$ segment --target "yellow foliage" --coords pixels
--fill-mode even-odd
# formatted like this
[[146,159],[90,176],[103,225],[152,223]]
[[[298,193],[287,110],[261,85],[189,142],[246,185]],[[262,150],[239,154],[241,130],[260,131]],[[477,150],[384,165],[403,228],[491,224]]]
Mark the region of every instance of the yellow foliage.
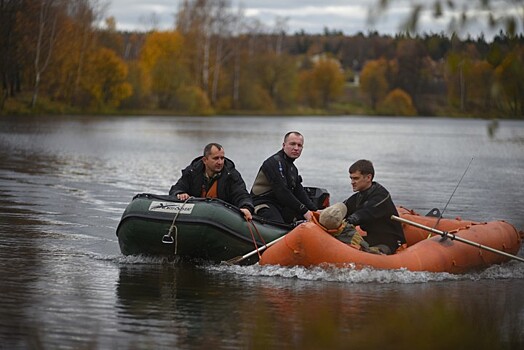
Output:
[[126,80],[128,72],[128,68],[124,61],[119,57],[112,50],[104,48],[100,48],[91,56],[88,64],[89,70],[83,82],[83,86],[90,96],[93,104],[99,107],[107,106],[118,107],[120,102],[132,94],[132,89],[130,84]]
[[[297,64],[295,58],[285,54],[277,55],[273,53],[259,55],[255,60],[254,69],[249,75],[253,77],[256,85],[261,89],[265,90],[264,97],[258,99],[258,94],[252,97],[259,100],[241,104],[245,105],[254,103],[257,104],[262,103],[262,110],[266,110],[267,106],[269,106],[265,100],[266,96],[271,100],[269,104],[279,108],[286,107],[293,104],[296,100],[297,88]],[[247,85],[253,85],[253,81],[247,81]],[[245,94],[241,93],[240,95],[243,100]],[[249,88],[243,85],[242,89]]]
[[319,91],[314,87],[312,70],[305,70],[299,73],[299,83],[300,91],[299,95],[301,99],[305,102],[311,107],[316,108],[320,106],[320,100]]
[[140,68],[142,69],[144,77],[148,77],[151,79],[145,79],[144,83],[146,89],[151,87],[152,81],[151,75],[152,73],[158,65],[167,62],[176,62],[180,61],[182,57],[183,37],[176,31],[156,31],[148,34],[141,51],[139,61]]
[[387,61],[383,58],[378,60],[371,60],[366,63],[362,70],[360,78],[360,89],[364,95],[369,97],[372,109],[375,109],[377,104],[386,94],[389,88],[389,86],[386,75],[387,69]]
[[176,92],[177,107],[179,112],[187,112],[191,114],[199,114],[203,115],[212,113],[212,109],[210,105],[209,100],[206,94],[199,88],[195,86],[184,86]]
[[345,80],[345,74],[340,64],[336,59],[324,58],[316,62],[312,69],[302,72],[299,78],[301,91],[300,94],[308,103],[312,107],[328,107],[330,103],[334,101],[341,96],[344,90]]
[[176,98],[177,91],[183,86],[191,90],[193,84],[189,80],[189,72],[186,63],[183,49],[184,45],[184,38],[178,31],[158,31],[148,34],[141,52],[139,60],[139,66],[141,71],[142,93],[145,95],[151,94],[157,102],[159,108],[184,108],[177,101],[181,100]]
[[170,58],[175,59],[180,58],[183,45],[183,38],[177,31],[160,31],[156,32],[153,32],[148,35],[141,51],[140,61],[144,69],[149,70],[161,59]]
[[524,78],[524,48],[516,48],[507,55],[495,71],[495,74],[499,88],[499,101],[512,116],[520,116],[524,115],[524,88],[523,84]]
[[412,99],[410,95],[401,89],[397,88],[388,93],[384,100],[378,104],[378,112],[385,115],[406,116],[413,116],[417,114],[417,110],[413,105]]

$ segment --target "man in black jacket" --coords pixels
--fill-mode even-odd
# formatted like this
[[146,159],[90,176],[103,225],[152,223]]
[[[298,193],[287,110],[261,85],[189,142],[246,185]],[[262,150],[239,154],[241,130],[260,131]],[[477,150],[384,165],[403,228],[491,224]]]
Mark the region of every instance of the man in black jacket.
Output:
[[353,191],[358,192],[344,201],[347,209],[346,221],[354,226],[359,225],[363,230],[367,232],[367,236],[364,238],[371,248],[375,247],[379,251],[384,254],[393,254],[399,246],[406,242],[402,228],[400,223],[391,219],[391,215],[399,215],[389,193],[383,186],[378,183],[373,181],[374,175],[374,168],[372,163],[368,160],[359,160],[350,166],[349,171]]
[[256,177],[251,190],[256,214],[270,220],[278,222],[289,223],[293,222],[294,220],[311,219],[312,211],[316,211],[317,208],[308,196],[301,184],[302,180],[294,163],[295,160],[300,157],[304,143],[304,138],[299,132],[293,131],[287,133],[284,138],[282,149],[264,161]]
[[247,191],[245,183],[240,174],[236,169],[234,164],[230,159],[226,158],[224,149],[220,144],[214,143],[210,143],[204,147],[203,157],[196,157],[182,172],[182,177],[170,188],[169,195],[175,196],[180,200],[187,200],[190,196],[197,197],[203,197],[218,198],[240,208],[246,219],[251,220],[254,209],[252,199]]

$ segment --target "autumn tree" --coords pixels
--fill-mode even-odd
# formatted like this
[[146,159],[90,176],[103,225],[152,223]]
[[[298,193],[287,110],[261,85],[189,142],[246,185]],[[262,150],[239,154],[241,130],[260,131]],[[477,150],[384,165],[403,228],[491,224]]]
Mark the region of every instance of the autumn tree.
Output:
[[275,109],[277,101],[274,101],[271,95],[271,88],[267,89],[269,78],[264,82],[260,80],[260,73],[259,69],[264,67],[265,62],[274,61],[282,59],[284,63],[288,59],[286,55],[277,55],[275,48],[275,44],[270,35],[263,35],[268,30],[258,19],[252,19],[244,21],[240,14],[237,24],[240,28],[236,37],[232,38],[233,44],[233,65],[230,66],[229,75],[231,78],[231,87],[225,89],[232,92],[230,105],[233,109],[260,110],[271,111]]
[[117,31],[117,25],[115,17],[109,17],[105,19],[105,27],[99,29],[97,34],[98,34],[97,40],[101,47],[105,47],[114,51],[118,54],[124,57],[126,56],[124,44],[124,36]]
[[[227,86],[226,90],[232,91],[232,99],[230,103],[221,102],[221,108],[225,109],[228,107],[240,110],[249,110],[274,111],[277,107],[278,99],[283,103],[288,100],[279,93],[288,94],[296,92],[293,84],[296,81],[285,81],[286,74],[282,72],[288,68],[279,67],[279,58],[275,55],[266,53],[251,57],[249,52],[244,45],[241,50],[239,47],[240,53],[233,64],[231,75],[234,79],[230,80],[233,86]],[[286,85],[292,83],[290,91],[282,91]],[[248,43],[250,38],[246,38]]]
[[190,59],[192,78],[208,96],[209,101],[215,104],[219,97],[219,87],[224,76],[222,69],[227,60],[231,57],[230,48],[226,47],[227,39],[231,37],[239,19],[238,15],[233,13],[230,0],[184,0],[180,5],[177,15],[177,31],[185,37],[186,50]]
[[203,100],[200,87],[192,81],[188,70],[187,59],[184,50],[184,39],[178,31],[164,31],[162,32],[153,32],[148,35],[143,46],[140,58],[140,65],[143,76],[143,89],[150,92],[156,101],[159,108],[168,109],[178,109],[193,108],[196,104],[186,99],[190,98],[196,98],[204,111],[209,108],[209,103],[207,97]]
[[360,80],[360,91],[369,98],[370,104],[372,109],[375,110],[378,102],[384,98],[389,89],[389,84],[386,77],[388,62],[384,59],[380,59],[378,60],[371,60],[366,63],[361,71]]
[[388,93],[384,99],[379,103],[377,109],[378,113],[383,115],[406,116],[413,116],[417,114],[417,110],[414,106],[410,95],[404,91],[398,88],[396,88]]
[[21,70],[20,63],[22,50],[21,45],[20,34],[17,30],[17,19],[23,7],[21,2],[17,0],[0,1],[0,69],[1,83],[0,110],[2,110],[5,100],[10,97],[14,97],[21,89]]
[[[452,35],[465,34],[469,25],[473,24],[477,25],[480,23],[485,32],[490,31],[494,32],[497,30],[504,31],[509,38],[517,38],[519,33],[524,29],[524,17],[522,17],[523,0],[510,1],[478,0],[469,1],[455,0],[444,1],[436,0],[424,2],[416,2],[412,4],[409,14],[399,22],[399,31],[409,33],[417,33],[421,27],[420,21],[427,13],[436,20],[447,20],[447,32]],[[461,110],[467,109],[467,98],[468,100],[465,69],[469,69],[474,66],[468,66],[467,60],[461,60],[460,66],[456,64],[453,68],[459,74],[455,74],[459,78],[458,88],[454,89],[460,93],[459,102]],[[393,0],[378,0],[377,5],[371,8],[369,19],[372,23],[379,21],[394,5]],[[498,56],[492,55],[490,63],[495,67],[499,64],[493,64],[493,58],[498,60],[505,56]],[[492,90],[498,88],[492,84],[488,89]],[[483,66],[484,72],[486,72],[487,66]],[[500,50],[492,53],[501,54]],[[484,33],[480,33],[482,39]],[[474,61],[478,59],[470,57]]]
[[495,69],[496,83],[498,93],[496,97],[502,110],[511,116],[520,118],[524,117],[524,47],[518,45],[512,52],[508,54],[499,67]]
[[4,97],[13,97],[15,92],[22,92],[21,97],[31,94],[30,106],[35,107],[41,95],[48,99],[60,102],[70,103],[76,93],[75,88],[79,86],[86,54],[93,49],[94,29],[93,25],[97,18],[97,0],[33,0],[31,1],[1,1],[0,6],[0,20],[2,33],[0,41],[5,49],[0,56],[5,59],[1,61],[2,76],[5,83]]
[[418,103],[419,95],[424,92],[424,87],[428,84],[424,80],[427,76],[423,74],[425,58],[427,55],[423,46],[420,41],[407,38],[403,38],[398,41],[395,57],[397,64],[398,70],[395,81],[392,83],[391,88],[399,88],[408,93],[413,99],[416,106]]
[[68,16],[64,18],[60,25],[60,33],[55,43],[55,49],[53,54],[52,63],[47,70],[46,78],[44,83],[48,97],[76,106],[80,103],[79,98],[81,92],[82,80],[86,78],[85,74],[88,70],[87,61],[92,54],[96,51],[96,41],[97,35],[95,24],[100,14],[100,9],[93,7],[93,0],[71,0],[71,5],[68,12]]
[[253,69],[250,75],[254,78],[253,82],[257,84],[271,100],[273,105],[280,108],[288,107],[295,103],[297,90],[297,68],[295,59],[288,55],[273,53],[270,52],[259,56],[253,63]]
[[182,64],[182,55],[183,39],[177,32],[169,31],[153,32],[148,35],[142,48],[140,59],[140,64],[144,77],[143,84],[143,88],[151,93],[157,101],[158,108],[172,108],[176,93],[177,88],[183,85],[187,78],[187,73]]
[[344,90],[345,80],[345,74],[339,62],[335,59],[331,58],[322,57],[314,64],[313,68],[302,73],[300,86],[301,86],[302,91],[301,95],[304,96],[309,105],[313,107],[319,107],[328,108],[331,103],[341,96]]
[[34,81],[33,92],[31,102],[31,106],[33,109],[37,101],[42,75],[49,65],[53,53],[55,48],[55,42],[58,34],[59,26],[58,21],[62,15],[59,0],[40,0],[35,3],[36,8],[34,12],[36,24],[36,39],[34,43],[34,58],[33,56]]
[[448,98],[451,104],[459,107],[461,111],[466,111],[469,109],[470,101],[472,97],[470,90],[473,89],[473,85],[477,82],[479,77],[474,77],[474,73],[473,69],[475,65],[479,60],[479,54],[475,46],[470,43],[461,43],[455,38],[455,48],[448,54],[447,61],[447,73],[446,77],[448,89]]
[[90,57],[87,66],[88,71],[84,80],[83,78],[83,88],[89,96],[90,104],[95,107],[101,109],[108,107],[118,107],[123,100],[132,94],[132,90],[131,86],[126,80],[128,72],[127,64],[113,51],[105,48],[100,48]]
[[491,64],[484,60],[480,60],[472,63],[471,69],[469,71],[468,78],[470,82],[468,93],[468,95],[477,110],[485,113],[492,111],[495,106],[494,100],[493,89],[495,82],[495,75],[494,68]]

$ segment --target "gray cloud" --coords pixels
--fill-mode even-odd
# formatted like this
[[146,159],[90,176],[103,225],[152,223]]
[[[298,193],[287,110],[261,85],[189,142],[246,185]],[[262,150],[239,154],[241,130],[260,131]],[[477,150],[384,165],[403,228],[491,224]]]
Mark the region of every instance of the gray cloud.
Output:
[[[349,35],[360,32],[377,31],[382,34],[394,34],[399,32],[400,26],[407,17],[411,8],[411,0],[395,0],[390,8],[381,16],[379,21],[373,24],[368,23],[368,14],[370,10],[376,10],[377,0],[325,0],[321,2],[317,0],[232,0],[232,5],[235,9],[241,3],[247,19],[258,20],[269,29],[274,27],[277,19],[284,19],[287,26],[287,33],[292,34],[301,30],[311,33],[322,33],[325,27],[332,30],[339,30]],[[106,16],[115,16],[118,30],[147,30],[152,28],[152,22],[158,22],[157,29],[174,29],[174,14],[177,12],[180,0],[155,0],[151,1],[125,0],[111,0]],[[438,19],[431,17],[430,12],[426,11],[420,19],[419,32],[426,33],[438,33],[447,31],[450,18]],[[485,21],[476,19],[460,34],[476,37],[483,31],[487,38],[498,32],[500,28],[489,30]],[[507,7],[502,7],[505,2],[501,0],[491,0],[496,13],[505,12]],[[459,0],[471,7],[476,1]],[[478,13],[478,18],[486,18],[486,13]],[[152,15],[156,21],[151,21]],[[426,4],[433,3],[428,0]]]

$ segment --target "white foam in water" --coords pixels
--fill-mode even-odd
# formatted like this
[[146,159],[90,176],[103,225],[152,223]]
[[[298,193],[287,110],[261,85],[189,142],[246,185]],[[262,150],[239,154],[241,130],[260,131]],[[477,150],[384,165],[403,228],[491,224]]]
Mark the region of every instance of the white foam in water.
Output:
[[406,283],[406,284],[444,281],[451,280],[508,279],[520,279],[524,278],[524,264],[514,261],[501,265],[494,265],[482,271],[465,274],[436,273],[428,272],[414,272],[406,269],[392,270],[379,270],[371,268],[356,269],[351,265],[343,268],[327,265],[308,268],[299,266],[293,267],[286,267],[271,265],[261,266],[257,264],[248,266],[226,265],[219,265],[205,266],[206,270],[241,275],[271,277],[296,278],[302,280],[326,281],[348,283]]
[[143,256],[141,255],[129,255],[127,256],[121,255],[114,257],[108,257],[112,260],[121,265],[159,265],[167,263],[173,264],[177,262],[177,258],[173,261],[169,261],[169,259],[164,257]]

